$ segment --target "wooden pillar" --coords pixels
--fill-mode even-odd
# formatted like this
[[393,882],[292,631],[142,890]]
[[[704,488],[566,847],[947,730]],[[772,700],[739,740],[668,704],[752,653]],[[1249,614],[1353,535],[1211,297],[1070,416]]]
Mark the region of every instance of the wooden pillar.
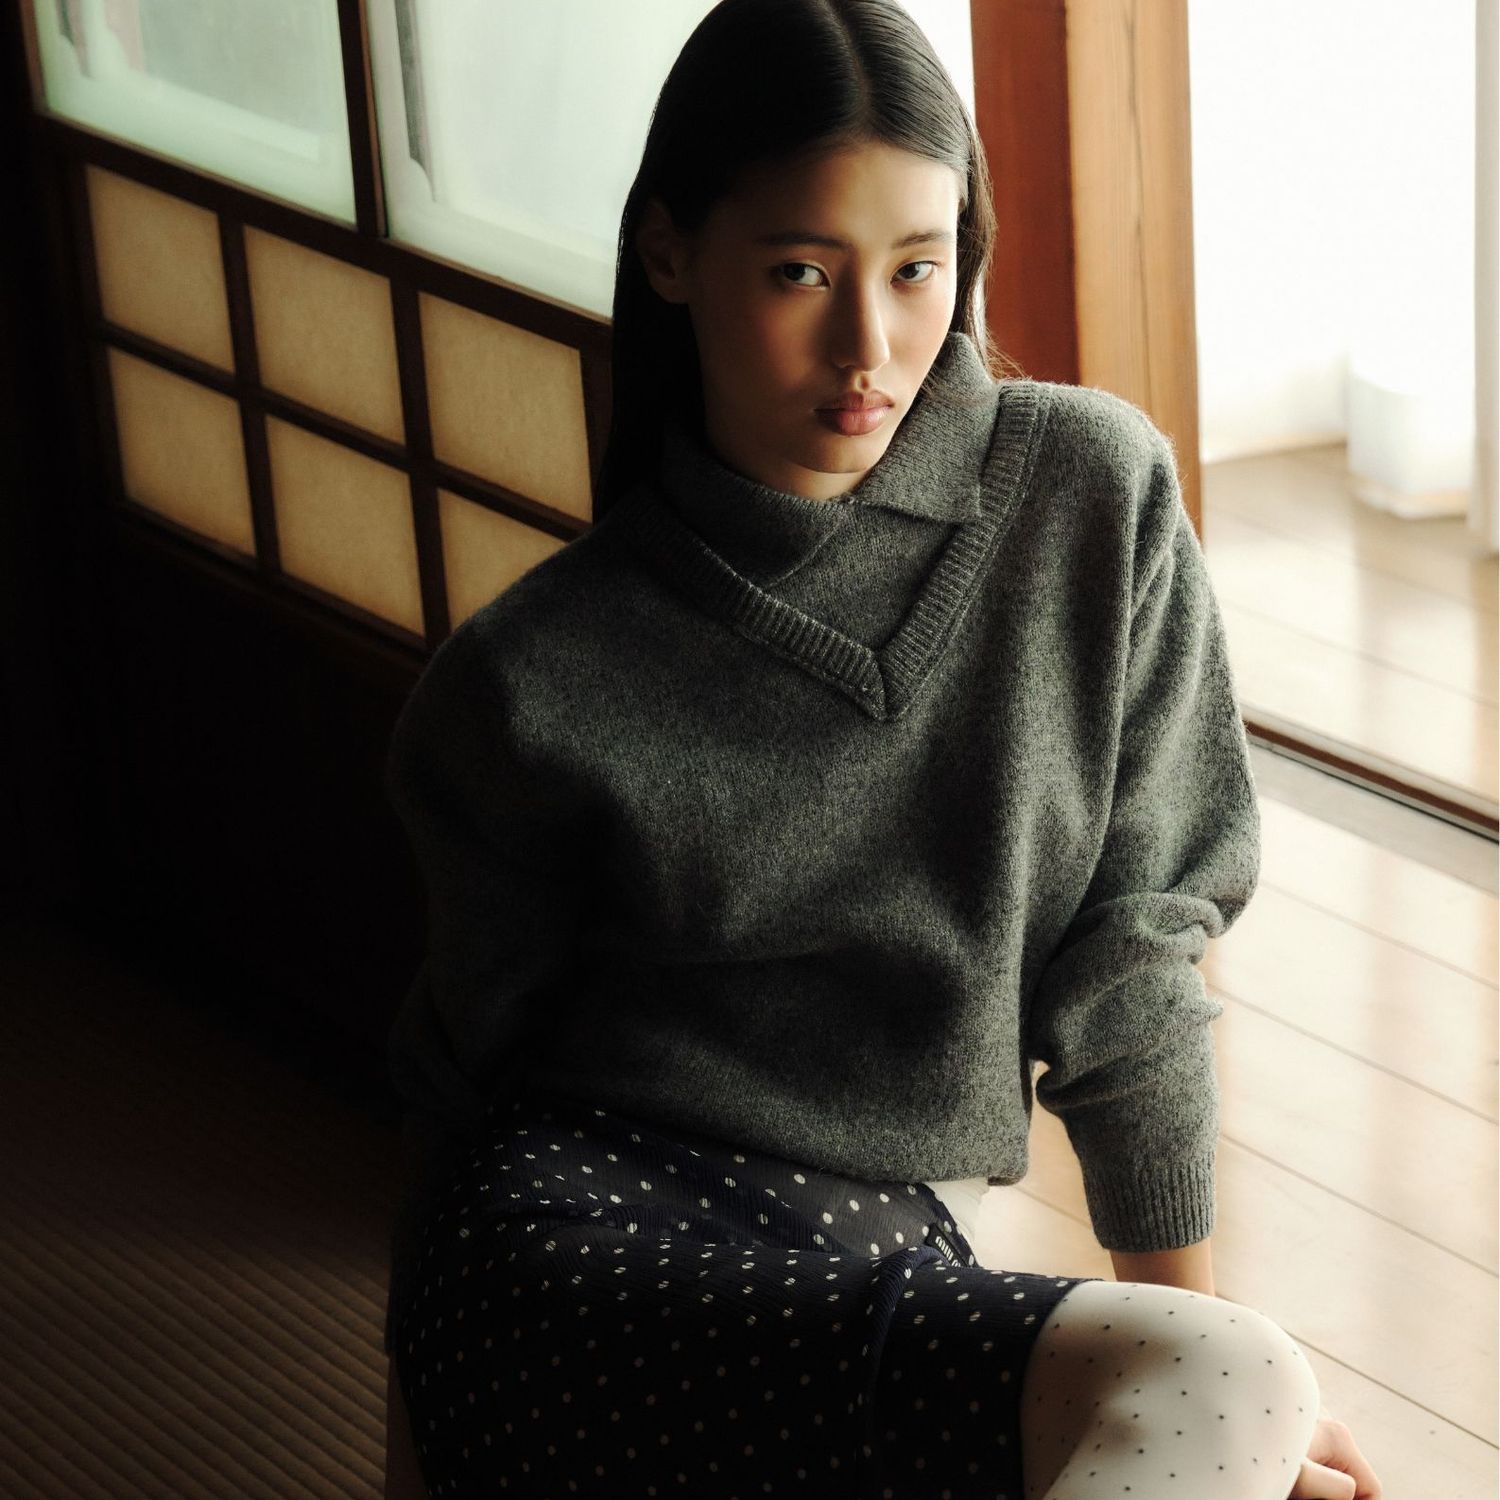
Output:
[[1186,506],[1201,534],[1196,336],[1193,261],[1187,0],[971,0],[976,118],[995,184],[998,242],[986,293],[986,314],[995,343],[1032,377],[1106,388],[1139,405],[1175,443]]

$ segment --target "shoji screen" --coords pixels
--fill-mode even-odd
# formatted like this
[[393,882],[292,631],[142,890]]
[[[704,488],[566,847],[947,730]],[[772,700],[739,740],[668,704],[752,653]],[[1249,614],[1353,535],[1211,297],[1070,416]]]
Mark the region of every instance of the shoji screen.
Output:
[[[608,416],[608,318],[583,292],[613,279],[613,245],[601,228],[587,238],[588,274],[557,284],[577,205],[547,201],[546,181],[577,183],[576,163],[596,153],[583,136],[500,140],[463,170],[442,144],[463,133],[464,78],[434,75],[460,69],[451,34],[457,9],[405,1],[268,0],[264,5],[130,0],[104,7],[65,0],[26,0],[38,121],[70,187],[77,276],[95,347],[97,418],[114,471],[113,499],[122,518],[161,528],[289,601],[333,610],[418,653],[593,521],[591,485]],[[496,69],[532,68],[548,46],[566,44],[517,6],[481,7]],[[620,161],[585,193],[596,229],[618,214],[639,140],[610,133]],[[706,6],[675,6],[658,49],[672,53]],[[611,61],[605,34],[555,63],[583,72]],[[637,92],[660,86],[646,70],[631,76]],[[505,48],[501,20],[527,45]],[[526,162],[524,183],[506,163]]]

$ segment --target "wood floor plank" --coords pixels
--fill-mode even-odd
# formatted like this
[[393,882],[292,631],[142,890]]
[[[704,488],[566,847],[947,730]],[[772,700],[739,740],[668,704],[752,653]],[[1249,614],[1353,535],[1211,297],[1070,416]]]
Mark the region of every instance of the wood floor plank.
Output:
[[1405,520],[1359,500],[1342,443],[1312,449],[1247,456],[1203,465],[1203,544],[1224,619],[1237,690],[1248,715],[1348,750],[1384,772],[1492,813],[1500,797],[1500,628],[1500,567],[1459,516]]
[[1213,1026],[1221,1091],[1222,1138],[1283,1166],[1345,1200],[1494,1275],[1497,1270],[1496,1218],[1500,1205],[1496,1179],[1496,1136],[1494,1122],[1224,995],[1215,996],[1226,1008]]
[[1459,968],[1264,882],[1229,932],[1211,943],[1200,968],[1210,988],[1494,1123],[1500,1115],[1500,1023],[1494,986]]
[[1233,548],[1230,517],[1294,543],[1335,565],[1357,566],[1372,574],[1416,586],[1460,603],[1475,614],[1495,616],[1500,605],[1496,562],[1458,516],[1407,521],[1369,506],[1357,498],[1345,466],[1345,449],[1341,446],[1274,453],[1212,463],[1203,467],[1204,541],[1212,572]]
[[1436,959],[1494,988],[1500,980],[1500,937],[1495,896],[1270,797],[1260,797],[1263,852],[1261,882]]
[[1358,677],[1374,665],[1448,690],[1495,708],[1500,654],[1495,614],[1474,608],[1469,601],[1371,566],[1366,559],[1352,559],[1312,546],[1222,508],[1213,513],[1210,571],[1219,600],[1258,620],[1274,624],[1346,656]]
[[1497,739],[1495,707],[1465,691],[1428,680],[1314,638],[1225,598],[1221,605],[1238,695],[1249,719],[1261,709],[1281,720],[1310,728],[1320,735],[1493,803],[1497,789]]

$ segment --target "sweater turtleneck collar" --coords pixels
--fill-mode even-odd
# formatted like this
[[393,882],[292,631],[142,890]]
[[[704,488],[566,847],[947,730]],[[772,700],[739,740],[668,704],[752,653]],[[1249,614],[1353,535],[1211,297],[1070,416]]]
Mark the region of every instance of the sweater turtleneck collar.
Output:
[[706,443],[691,416],[680,406],[668,410],[663,428],[660,487],[672,510],[744,576],[768,579],[783,575],[815,553],[835,530],[852,521],[862,507],[883,508],[936,523],[964,523],[980,517],[980,478],[995,421],[997,383],[988,372],[972,339],[960,330],[948,334],[922,388],[879,459],[854,489],[826,500],[815,500],[762,484],[727,466]]

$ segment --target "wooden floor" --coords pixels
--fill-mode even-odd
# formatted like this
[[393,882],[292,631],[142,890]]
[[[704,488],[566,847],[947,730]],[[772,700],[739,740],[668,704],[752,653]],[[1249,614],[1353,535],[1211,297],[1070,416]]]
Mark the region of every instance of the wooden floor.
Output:
[[1402,519],[1357,499],[1342,444],[1208,463],[1202,469],[1205,550],[1229,636],[1232,662],[1247,718],[1343,747],[1384,771],[1495,815],[1500,770],[1500,616],[1497,612],[1497,563],[1460,517]]

